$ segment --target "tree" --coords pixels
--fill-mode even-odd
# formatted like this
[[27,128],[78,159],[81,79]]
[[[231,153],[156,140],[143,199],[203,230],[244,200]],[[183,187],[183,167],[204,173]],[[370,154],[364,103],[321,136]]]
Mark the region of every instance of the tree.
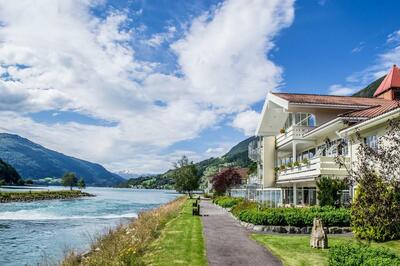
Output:
[[23,185],[23,181],[21,177],[17,171],[9,164],[5,162],[0,159],[0,179],[1,183],[5,184],[20,185],[22,181],[22,185]]
[[222,171],[214,176],[212,180],[213,186],[213,188],[217,194],[221,195],[229,191],[229,195],[230,194],[230,190],[233,186],[241,184],[241,177],[239,173],[233,168],[229,168],[227,169]]
[[359,144],[357,151],[357,160],[349,166],[345,164],[345,158],[340,156],[335,159],[342,166],[346,168],[349,174],[349,181],[356,186],[356,191],[353,203],[351,209],[353,231],[358,238],[379,241],[385,241],[393,239],[400,239],[400,183],[399,179],[400,173],[400,130],[399,121],[389,120],[386,134],[379,138],[377,147],[369,147],[363,140],[359,133],[355,134]]
[[73,187],[77,185],[78,179],[75,174],[76,173],[68,172],[62,177],[62,178],[61,182],[63,186],[68,187],[69,185],[70,189],[71,191]]
[[340,201],[342,193],[342,192],[346,187],[345,181],[341,180],[323,176],[316,183],[318,188],[317,195],[319,202],[320,206],[331,206],[340,207],[341,202]]
[[80,178],[77,184],[80,189],[85,189],[86,187],[86,186],[85,182],[83,178]]
[[184,156],[174,164],[175,169],[172,174],[172,176],[175,182],[175,190],[181,193],[188,193],[190,198],[192,197],[191,192],[199,188],[200,178],[198,174],[196,166],[191,162],[189,160],[186,156]]

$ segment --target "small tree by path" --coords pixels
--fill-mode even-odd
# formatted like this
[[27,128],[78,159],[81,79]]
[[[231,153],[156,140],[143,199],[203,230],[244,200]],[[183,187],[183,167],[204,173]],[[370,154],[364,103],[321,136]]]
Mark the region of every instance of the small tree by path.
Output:
[[227,169],[222,171],[213,177],[212,181],[213,185],[213,188],[218,195],[222,195],[228,191],[230,195],[230,190],[233,186],[241,184],[241,177],[239,173],[233,168],[229,168]]
[[74,186],[77,186],[78,180],[78,179],[75,174],[76,173],[68,172],[62,177],[61,184],[66,187],[70,187],[70,189],[71,191]]
[[77,184],[80,189],[85,189],[86,187],[86,186],[85,182],[83,178],[80,178]]
[[349,181],[356,186],[354,201],[351,208],[353,231],[357,237],[380,242],[395,239],[400,239],[400,147],[400,126],[399,121],[388,121],[387,133],[378,139],[377,144],[371,147],[366,144],[361,136],[358,132],[356,138],[360,143],[357,149],[357,160],[349,166],[346,164],[345,157],[341,156],[336,158],[337,163],[346,168],[349,174]]
[[341,197],[341,193],[346,187],[345,181],[325,176],[323,176],[318,179],[316,183],[316,184],[318,188],[317,193],[317,197],[319,201],[319,205],[322,206],[331,206],[340,207],[341,203],[340,201]]
[[190,198],[192,197],[192,191],[198,189],[200,184],[200,177],[198,174],[196,166],[185,156],[184,156],[174,164],[175,169],[172,175],[175,182],[175,188],[178,192],[183,193],[188,193]]

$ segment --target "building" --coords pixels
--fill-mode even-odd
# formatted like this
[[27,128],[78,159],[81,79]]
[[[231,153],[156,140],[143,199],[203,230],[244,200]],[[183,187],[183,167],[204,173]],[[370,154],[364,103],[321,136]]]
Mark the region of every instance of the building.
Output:
[[339,168],[334,159],[338,154],[345,156],[349,163],[355,160],[358,141],[354,136],[356,132],[360,133],[365,142],[372,147],[376,146],[378,137],[384,134],[389,119],[398,118],[400,113],[400,69],[394,65],[374,94],[374,98],[307,94],[279,93],[268,93],[256,133],[257,139],[249,145],[249,157],[258,164],[258,175],[256,179],[259,183],[258,200],[265,201],[273,201],[275,205],[317,205],[316,180],[321,176],[343,177],[347,175],[345,168]]

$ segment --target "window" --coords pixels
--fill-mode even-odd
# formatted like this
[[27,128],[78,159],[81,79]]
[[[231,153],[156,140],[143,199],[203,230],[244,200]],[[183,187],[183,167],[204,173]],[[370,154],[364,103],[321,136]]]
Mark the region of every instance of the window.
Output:
[[378,139],[376,135],[370,135],[372,136],[368,136],[364,138],[364,141],[366,145],[375,150],[378,148]]
[[284,128],[287,129],[294,125],[303,126],[316,126],[316,120],[314,115],[313,114],[305,113],[290,113],[285,123]]
[[394,100],[400,100],[400,89],[397,89],[393,91]]

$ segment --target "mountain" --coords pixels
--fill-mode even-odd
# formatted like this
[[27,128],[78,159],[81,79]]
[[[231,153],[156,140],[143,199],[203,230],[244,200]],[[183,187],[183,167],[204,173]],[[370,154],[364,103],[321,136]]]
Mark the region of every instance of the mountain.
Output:
[[123,171],[119,171],[113,172],[116,174],[125,179],[133,179],[138,178],[144,176],[151,176],[154,174],[140,174],[133,172],[135,171],[127,170],[121,170]]
[[122,182],[123,178],[106,170],[103,166],[83,160],[79,159],[48,149],[29,140],[16,135],[4,133],[0,133],[0,158],[9,164],[13,166],[24,179],[31,179],[36,180],[48,177],[53,178],[61,178],[67,172],[73,172],[79,177],[84,178],[87,185],[108,186]]
[[13,185],[20,184],[22,180],[23,181],[17,171],[10,165],[0,159],[0,185],[4,185],[4,184],[9,185]]
[[361,90],[354,94],[352,95],[354,96],[361,97],[365,97],[372,98],[373,96],[373,95],[386,76],[386,75],[374,81],[370,84]]
[[[216,158],[210,158],[199,162],[195,164],[197,168],[200,175],[203,175],[204,171],[209,167],[233,166],[240,167],[249,167],[252,162],[248,157],[248,147],[249,143],[255,139],[255,137],[251,137],[247,139],[242,141],[233,147],[224,155],[220,157]],[[132,178],[121,183],[117,187],[135,187],[139,188],[160,189],[169,189],[173,188],[174,181],[171,176],[174,170],[168,170],[166,173],[158,175],[147,176],[143,176],[136,178]]]

